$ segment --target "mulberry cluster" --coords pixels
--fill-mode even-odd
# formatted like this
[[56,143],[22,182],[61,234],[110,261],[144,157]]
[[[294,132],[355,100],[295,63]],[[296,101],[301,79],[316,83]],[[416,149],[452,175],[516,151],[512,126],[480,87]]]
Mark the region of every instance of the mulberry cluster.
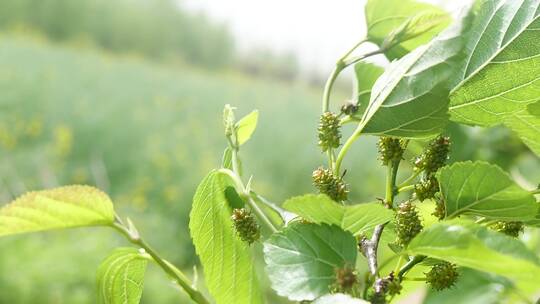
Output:
[[434,198],[435,194],[439,192],[439,185],[438,181],[435,176],[431,175],[426,178],[419,183],[417,183],[414,187],[414,189],[417,199],[422,202],[427,199],[429,199]]
[[437,170],[445,165],[448,158],[449,153],[450,149],[450,141],[449,137],[440,136],[430,142],[428,146],[423,153],[423,154],[416,158],[414,162],[415,170],[418,171],[425,171],[426,175],[430,175],[436,172]]
[[401,160],[403,156],[404,150],[402,140],[397,138],[385,137],[380,137],[378,142],[379,158],[382,162],[383,165],[387,165],[392,162]]
[[402,246],[407,246],[412,239],[419,233],[420,233],[423,228],[417,211],[415,205],[408,201],[407,201],[400,204],[396,213],[395,218],[395,223],[397,235],[397,239],[396,244]]
[[251,213],[251,212],[243,208],[240,209],[235,209],[233,210],[231,218],[234,224],[235,229],[242,240],[250,244],[260,239],[260,228],[255,218]]
[[500,232],[512,237],[518,237],[520,233],[524,231],[524,226],[522,222],[497,222],[491,226],[492,229]]
[[426,282],[430,285],[432,289],[439,291],[452,287],[456,282],[459,276],[459,274],[455,265],[447,262],[440,262],[432,267],[432,268],[426,275]]
[[331,112],[326,112],[320,116],[320,122],[318,128],[318,137],[319,141],[318,143],[321,148],[323,152],[333,148],[338,148],[340,145],[341,134],[340,127],[339,123],[340,123],[339,117],[335,114]]
[[320,193],[328,195],[332,199],[336,201],[342,201],[347,200],[348,196],[348,192],[346,183],[344,182],[342,178],[335,175],[333,173],[331,170],[320,167],[313,172],[312,176],[315,187],[319,190]]

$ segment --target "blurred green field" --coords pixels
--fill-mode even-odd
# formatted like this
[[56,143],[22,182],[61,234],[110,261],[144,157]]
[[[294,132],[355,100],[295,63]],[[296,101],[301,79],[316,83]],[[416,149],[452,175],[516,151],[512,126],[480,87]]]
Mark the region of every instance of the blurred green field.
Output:
[[[225,103],[237,106],[239,116],[255,109],[261,110],[258,129],[241,154],[247,176],[253,174],[255,190],[277,202],[282,202],[286,197],[312,191],[310,173],[325,160],[316,146],[316,128],[321,93],[299,83],[287,84],[265,79],[254,79],[232,72],[213,72],[182,65],[160,66],[136,57],[121,57],[98,51],[51,44],[41,39],[4,34],[0,39],[0,200],[6,202],[26,191],[76,183],[95,185],[109,193],[121,214],[129,215],[152,244],[168,258],[189,271],[195,258],[187,227],[191,198],[197,184],[208,171],[220,165],[221,155],[226,144],[222,131],[221,112]],[[116,246],[128,245],[108,229],[79,229],[71,231],[18,236],[0,239],[0,303],[94,303],[94,276],[98,263]],[[351,195],[355,201],[373,201],[385,171],[374,162],[366,161],[377,158],[374,139],[367,139],[352,152],[349,161],[356,163],[354,172],[346,177],[356,187]],[[156,268],[150,268],[145,288],[143,303],[182,303],[182,297]]]
[[[241,152],[245,175],[253,175],[253,187],[260,193],[278,203],[291,196],[313,191],[310,175],[313,169],[326,161],[316,145],[316,128],[319,114],[321,90],[315,90],[299,82],[283,82],[268,78],[253,78],[228,70],[210,71],[182,64],[160,65],[136,56],[116,55],[85,46],[54,44],[35,36],[1,34],[0,39],[0,202],[6,203],[23,192],[74,183],[95,185],[110,194],[120,214],[130,216],[148,240],[166,257],[190,273],[196,260],[188,232],[188,214],[195,187],[207,172],[220,165],[221,155],[226,145],[221,120],[222,107],[228,103],[238,107],[238,117],[255,109],[260,109],[259,125],[253,137]],[[115,247],[129,245],[110,229],[84,229],[0,238],[0,303],[21,304],[64,304],[95,303],[95,272],[100,261]],[[490,130],[454,127],[448,130],[454,140],[452,160],[481,159],[495,162],[525,182],[540,179],[540,164],[509,131],[500,128]],[[384,169],[378,165],[374,138],[365,137],[356,144],[343,165],[349,170],[345,179],[352,185],[351,202],[372,202],[383,193]],[[154,267],[149,267],[142,303],[186,303],[190,302]],[[347,94],[337,91],[336,104],[344,100]],[[280,303],[276,296],[269,296],[269,303]],[[419,153],[422,147],[416,143],[411,150]]]

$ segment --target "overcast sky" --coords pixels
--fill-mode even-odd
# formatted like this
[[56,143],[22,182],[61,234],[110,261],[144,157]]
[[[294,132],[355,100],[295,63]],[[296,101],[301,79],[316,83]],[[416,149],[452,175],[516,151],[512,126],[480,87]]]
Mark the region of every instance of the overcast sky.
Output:
[[[277,51],[292,51],[298,56],[304,68],[312,66],[323,72],[331,69],[337,58],[363,36],[365,32],[363,12],[365,0],[220,0],[181,0],[190,10],[201,11],[219,21],[224,22],[231,28],[241,49],[252,48],[259,46],[270,47]],[[451,9],[458,5],[452,3],[462,1],[429,0],[423,2],[445,3],[446,8]]]

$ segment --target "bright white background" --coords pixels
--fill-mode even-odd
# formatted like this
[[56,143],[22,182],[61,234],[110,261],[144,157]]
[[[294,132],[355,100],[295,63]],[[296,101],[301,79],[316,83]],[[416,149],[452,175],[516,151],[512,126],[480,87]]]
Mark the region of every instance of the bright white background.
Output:
[[[240,49],[259,47],[269,47],[278,52],[292,52],[298,56],[303,69],[312,69],[325,72],[331,69],[336,59],[365,34],[363,11],[365,0],[179,0],[191,10],[203,12],[214,19],[224,23],[232,29]],[[449,10],[457,8],[462,1],[440,0],[422,0],[426,2],[437,3]]]

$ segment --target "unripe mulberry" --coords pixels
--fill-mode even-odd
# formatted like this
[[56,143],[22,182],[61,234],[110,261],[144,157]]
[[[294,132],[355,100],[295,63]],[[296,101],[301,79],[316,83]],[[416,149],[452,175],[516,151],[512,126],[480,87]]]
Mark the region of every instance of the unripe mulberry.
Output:
[[347,199],[348,195],[347,185],[345,183],[342,178],[335,175],[333,173],[331,170],[320,167],[313,172],[312,176],[315,187],[319,190],[320,193],[328,195],[332,199],[336,201],[343,201]]
[[440,136],[430,142],[428,146],[423,153],[423,154],[416,158],[414,162],[415,170],[418,171],[424,171],[428,175],[435,173],[437,170],[445,165],[448,158],[449,153],[450,149],[450,141],[449,137]]
[[345,267],[336,269],[335,274],[335,285],[333,289],[337,292],[346,292],[352,290],[354,286],[358,283],[358,278],[355,272],[354,268],[347,266],[343,266]]
[[435,176],[431,175],[415,185],[414,188],[416,196],[417,199],[422,202],[427,199],[429,199],[434,198],[435,194],[440,191],[438,181]]
[[382,162],[383,165],[387,165],[392,162],[401,160],[403,156],[404,151],[403,144],[401,140],[397,138],[385,137],[380,137],[378,142],[379,158]]
[[340,128],[340,121],[338,116],[331,112],[326,112],[320,116],[320,122],[318,128],[318,137],[319,141],[318,143],[322,150],[324,152],[330,149],[337,148],[340,146],[341,133]]
[[458,278],[459,274],[455,265],[447,262],[440,262],[432,267],[432,268],[426,275],[426,282],[430,285],[432,289],[439,291],[452,287],[456,282]]
[[255,218],[251,213],[251,212],[243,208],[239,209],[235,209],[233,210],[231,218],[234,224],[235,229],[242,240],[250,244],[256,241],[260,238],[260,228]]
[[524,231],[524,226],[522,222],[497,222],[491,226],[492,229],[500,232],[513,237],[518,237],[520,233]]
[[446,215],[446,208],[443,200],[437,200],[436,203],[436,207],[432,215],[437,217],[440,220],[444,219],[444,218]]
[[412,239],[419,233],[420,233],[423,228],[417,211],[415,205],[408,201],[400,204],[395,216],[395,223],[396,227],[397,239],[396,244],[402,246],[407,246]]

